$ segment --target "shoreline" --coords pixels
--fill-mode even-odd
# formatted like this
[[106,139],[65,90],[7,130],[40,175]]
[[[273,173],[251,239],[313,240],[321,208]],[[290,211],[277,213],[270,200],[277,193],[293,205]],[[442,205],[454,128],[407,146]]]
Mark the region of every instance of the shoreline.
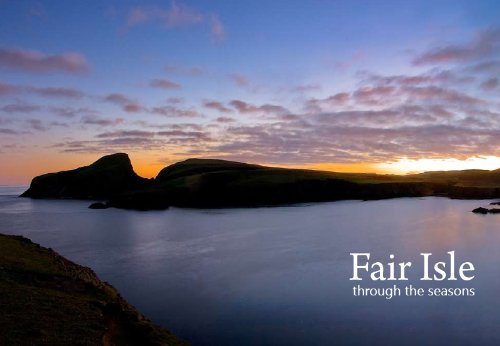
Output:
[[2,311],[0,322],[4,330],[0,335],[0,344],[93,344],[114,345],[118,344],[137,345],[188,345],[188,343],[179,339],[169,331],[154,324],[127,302],[113,286],[99,279],[92,269],[77,264],[64,258],[52,249],[43,247],[22,236],[8,235],[0,233],[0,304]]

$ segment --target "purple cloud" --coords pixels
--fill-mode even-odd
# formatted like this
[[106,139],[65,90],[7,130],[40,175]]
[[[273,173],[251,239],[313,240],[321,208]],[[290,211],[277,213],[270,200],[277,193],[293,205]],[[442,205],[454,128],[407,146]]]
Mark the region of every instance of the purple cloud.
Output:
[[413,61],[414,66],[415,65],[440,64],[467,61],[488,56],[493,53],[497,52],[500,48],[500,28],[495,28],[493,29],[485,30],[478,33],[472,41],[462,45],[451,45],[434,48],[416,57]]
[[150,113],[157,114],[168,117],[199,117],[202,115],[195,110],[191,109],[183,109],[172,106],[168,105],[170,106],[166,106],[154,107],[149,110]]
[[212,13],[203,13],[191,7],[172,1],[169,8],[163,8],[155,6],[142,6],[131,9],[128,14],[127,23],[129,27],[135,26],[149,22],[158,22],[166,28],[172,28],[181,27],[204,24],[207,28],[214,41],[219,42],[223,41],[225,37],[225,33],[224,26],[216,15]]
[[130,113],[136,113],[144,110],[144,107],[142,105],[126,96],[120,93],[112,93],[104,97],[104,100],[113,104],[121,106],[124,111]]
[[217,42],[222,42],[225,38],[225,30],[223,25],[219,19],[216,15],[212,14],[209,18],[211,35],[213,39]]
[[150,81],[150,86],[154,88],[158,88],[170,90],[168,89],[180,89],[181,87],[180,85],[172,81],[165,79],[154,79]]
[[46,55],[40,52],[15,48],[0,48],[0,68],[12,70],[16,70],[40,74],[57,72],[61,72],[73,74],[79,74],[87,72],[89,70],[89,66],[84,56],[78,53],[73,53],[73,52],[56,55]]
[[68,87],[40,87],[20,85],[15,85],[4,83],[0,83],[0,96],[3,96],[15,94],[33,94],[44,97],[59,98],[80,98],[84,96],[83,92],[77,89]]
[[217,101],[211,100],[207,100],[202,104],[207,108],[212,109],[223,113],[227,113],[231,112],[231,109],[223,105],[225,104],[222,103]]
[[115,126],[123,123],[125,119],[121,118],[117,118],[111,119],[107,118],[99,117],[95,115],[86,115],[81,118],[81,122],[85,125],[109,126]]
[[14,113],[30,113],[41,110],[41,107],[37,105],[34,105],[22,102],[16,102],[18,103],[6,105],[0,108],[1,111],[7,113],[11,114]]

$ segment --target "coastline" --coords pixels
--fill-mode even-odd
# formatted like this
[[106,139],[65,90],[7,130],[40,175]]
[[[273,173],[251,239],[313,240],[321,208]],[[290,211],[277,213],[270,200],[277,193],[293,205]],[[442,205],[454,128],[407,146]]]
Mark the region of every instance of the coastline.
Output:
[[92,270],[69,261],[52,250],[43,247],[22,236],[5,235],[0,233],[0,305],[2,309],[0,340],[0,344],[60,344],[87,345],[92,344],[115,345],[188,345],[170,332],[152,323],[121,297],[120,293],[111,285],[100,280]]

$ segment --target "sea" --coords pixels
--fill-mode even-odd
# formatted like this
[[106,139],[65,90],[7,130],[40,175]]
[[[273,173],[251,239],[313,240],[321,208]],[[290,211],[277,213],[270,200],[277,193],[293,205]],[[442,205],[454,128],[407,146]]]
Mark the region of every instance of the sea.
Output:
[[[23,235],[79,264],[92,268],[100,278],[116,287],[125,299],[151,320],[196,345],[500,345],[500,215],[477,215],[470,211],[476,207],[489,205],[489,200],[454,200],[440,197],[402,198],[373,201],[344,201],[258,208],[212,209],[190,209],[172,208],[162,211],[136,211],[115,209],[97,210],[88,209],[89,201],[63,200],[36,200],[17,197],[26,187],[1,186],[0,191],[0,233]],[[412,264],[401,277],[399,262]],[[427,261],[428,280],[421,280],[425,273],[424,257]],[[356,269],[361,280],[351,280]],[[357,286],[367,295],[354,294]],[[439,261],[438,267],[445,273],[435,271],[434,266]],[[390,276],[391,261],[395,272]]]

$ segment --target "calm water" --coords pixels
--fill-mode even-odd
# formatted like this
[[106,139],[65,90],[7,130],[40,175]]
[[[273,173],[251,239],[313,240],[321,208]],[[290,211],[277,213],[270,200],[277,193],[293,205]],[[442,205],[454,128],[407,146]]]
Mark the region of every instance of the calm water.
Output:
[[[92,267],[100,277],[118,288],[125,298],[151,319],[198,345],[285,345],[428,344],[473,344],[496,345],[500,344],[500,226],[500,215],[474,215],[469,211],[490,201],[464,201],[441,198],[399,199],[366,202],[348,201],[276,208],[207,210],[171,209],[167,211],[141,212],[118,210],[88,210],[88,202],[70,201],[33,200],[15,197],[20,189],[0,188],[0,232],[24,235],[80,264]],[[388,260],[389,254],[394,253],[397,260],[414,262],[409,281],[398,285],[412,284],[419,287],[475,287],[475,297],[395,297],[390,300],[380,297],[352,297],[352,265],[351,252],[370,252],[375,260]],[[476,278],[467,283],[447,281],[424,285],[418,278],[421,265],[420,252],[432,252],[436,258],[447,259],[446,251],[455,250],[458,262],[472,261],[476,268]],[[360,284],[366,287],[391,287],[395,282],[376,285],[366,278]]]

